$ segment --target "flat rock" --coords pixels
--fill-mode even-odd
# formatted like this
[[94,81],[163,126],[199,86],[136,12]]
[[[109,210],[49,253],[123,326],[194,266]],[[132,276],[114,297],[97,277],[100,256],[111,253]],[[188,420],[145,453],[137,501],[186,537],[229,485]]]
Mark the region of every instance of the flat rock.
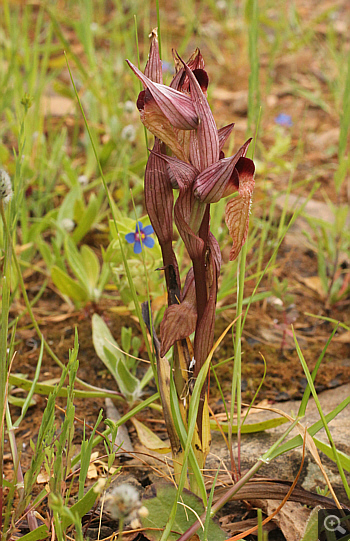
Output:
[[[287,429],[288,423],[277,427],[255,434],[243,434],[241,440],[241,469],[246,470],[252,467],[255,463],[281,436]],[[302,446],[276,458],[261,468],[259,474],[272,478],[276,478],[293,481],[299,470],[302,458]],[[350,439],[349,404],[339,415],[328,424],[337,450],[350,456]],[[307,490],[316,491],[316,487],[325,488],[325,479],[310,453],[307,449],[303,469],[298,483]],[[350,395],[350,383],[334,389],[324,391],[318,395],[322,409],[325,416]],[[207,468],[218,468],[219,461],[230,468],[229,454],[221,435],[217,432],[212,432],[212,441],[211,452],[208,458]],[[347,503],[347,499],[336,464],[321,452],[319,452],[322,462],[337,495],[342,502]],[[311,396],[308,403],[305,417],[300,422],[305,427],[309,427],[320,419],[316,405]],[[278,415],[274,412],[263,410],[256,410],[247,417],[247,423],[255,423],[274,418]],[[292,400],[276,404],[276,408],[283,411],[293,417],[297,414],[300,405],[300,401]],[[323,428],[317,433],[316,438],[321,441],[328,444],[328,438]],[[294,429],[287,437],[286,441],[299,434],[298,429]],[[237,458],[237,438],[234,444],[234,454]],[[350,479],[349,472],[345,472],[349,483]]]

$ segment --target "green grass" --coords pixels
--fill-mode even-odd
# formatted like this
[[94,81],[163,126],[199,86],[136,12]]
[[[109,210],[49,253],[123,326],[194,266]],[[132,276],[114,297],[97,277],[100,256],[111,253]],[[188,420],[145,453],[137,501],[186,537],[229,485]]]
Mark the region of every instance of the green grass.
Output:
[[[72,454],[74,399],[117,395],[108,389],[99,389],[79,379],[77,337],[67,366],[62,353],[56,356],[36,314],[36,306],[56,286],[55,308],[61,309],[63,301],[81,313],[87,303],[93,302],[96,309],[112,301],[119,310],[138,318],[145,348],[155,374],[154,352],[149,343],[139,300],[162,300],[164,285],[156,269],[161,266],[160,247],[143,251],[143,258],[136,258],[123,236],[135,228],[135,220],[146,221],[143,199],[143,176],[148,147],[134,102],[140,87],[125,65],[125,58],[144,66],[148,52],[148,34],[157,23],[157,9],[153,3],[136,1],[110,3],[108,14],[105,0],[82,0],[78,3],[66,1],[63,9],[54,3],[18,6],[6,1],[0,5],[0,166],[10,174],[15,195],[0,218],[1,312],[0,346],[1,458],[5,431],[9,435],[14,468],[12,481],[6,477],[2,527],[3,539],[8,539],[15,523],[28,508],[28,521],[34,533],[27,536],[28,541],[47,537],[48,531],[38,527],[34,512],[45,494],[30,497],[41,467],[48,471],[52,493],[49,505],[52,510],[58,539],[64,539],[66,529],[74,523],[76,539],[82,539],[81,518],[95,503],[95,494],[83,491],[92,450],[104,440],[111,464],[115,452],[108,444],[108,434],[118,427],[109,425],[100,436],[91,430],[76,458]],[[275,204],[278,195],[294,193],[313,198],[320,169],[329,171],[334,190],[324,197],[336,218],[334,225],[312,221],[315,233],[309,240],[318,260],[318,272],[329,309],[348,299],[350,287],[344,288],[340,254],[350,255],[350,244],[346,223],[349,216],[345,182],[350,168],[347,147],[349,128],[350,62],[345,33],[337,33],[332,22],[337,13],[335,6],[302,16],[293,3],[281,10],[270,0],[248,0],[243,7],[229,1],[226,6],[213,1],[185,2],[179,0],[169,13],[162,4],[158,5],[163,60],[171,62],[171,46],[186,58],[197,45],[202,49],[210,76],[209,98],[215,114],[223,106],[214,93],[224,87],[232,91],[248,89],[248,110],[241,119],[230,111],[230,101],[219,114],[221,125],[238,119],[238,132],[253,137],[257,170],[257,194],[252,210],[248,240],[238,263],[223,262],[219,288],[217,318],[234,307],[237,316],[232,351],[234,355],[231,400],[224,404],[231,420],[237,411],[237,421],[225,423],[229,444],[246,429],[241,420],[241,365],[244,361],[242,339],[250,306],[259,307],[274,291],[280,263],[276,252],[295,220],[286,204],[280,215]],[[34,392],[49,396],[31,466],[23,472],[15,434],[28,412]],[[14,333],[29,327],[35,327],[41,343],[34,380],[13,373],[7,378],[12,355],[19,348]],[[327,123],[340,128],[336,151],[328,146],[329,160],[311,168],[308,161],[308,146],[316,128],[309,128],[315,106]],[[190,445],[198,402],[198,381],[187,428],[180,423],[181,413],[173,409],[186,458],[195,473],[202,498],[206,502],[204,483]],[[293,117],[293,129],[277,128],[272,117],[283,111],[278,103],[271,108],[268,97],[276,92],[276,85],[287,86],[294,105],[303,104]],[[323,452],[335,460],[345,488],[349,494],[344,472],[349,466],[349,457],[337,451],[328,429],[329,417],[320,410],[322,424],[308,428],[312,437],[324,425],[330,445],[314,440]],[[305,50],[323,69],[323,76],[302,66],[289,78],[283,68],[277,85],[276,72],[291,55],[302,55]],[[149,393],[134,402],[118,424],[122,424],[148,406],[159,409],[159,393],[151,394],[145,385],[151,378],[151,370],[140,386]],[[223,220],[225,201],[212,206],[212,230],[224,252],[230,244]],[[41,369],[44,348],[63,372],[58,385],[46,384]],[[76,481],[79,485],[77,502],[72,506],[68,500],[73,485],[64,484],[71,468],[81,460],[82,467]],[[295,345],[309,384],[300,413],[301,418],[311,394],[318,403],[313,384],[317,371],[310,375],[301,349]],[[6,396],[13,385],[26,391],[20,413],[6,406]],[[59,397],[65,399],[66,417],[58,440],[53,434],[58,425],[55,405]],[[267,452],[268,460],[303,443],[299,436]],[[188,269],[189,261],[179,243],[175,244],[182,270]],[[32,291],[27,280],[28,272],[34,270],[38,288]],[[164,308],[158,306],[153,315],[157,332]],[[204,520],[206,530],[213,510],[212,493]],[[316,315],[336,324],[332,311]],[[180,495],[187,474],[184,468],[178,490]],[[234,135],[230,145],[235,148],[242,134]],[[17,491],[15,479],[24,480],[23,489]],[[20,502],[12,510],[12,501],[17,493]],[[339,327],[350,328],[345,316]],[[286,293],[290,290],[291,278],[286,277]],[[127,361],[122,372],[128,380]],[[136,24],[138,51],[134,42]],[[64,455],[66,463],[57,460]]]

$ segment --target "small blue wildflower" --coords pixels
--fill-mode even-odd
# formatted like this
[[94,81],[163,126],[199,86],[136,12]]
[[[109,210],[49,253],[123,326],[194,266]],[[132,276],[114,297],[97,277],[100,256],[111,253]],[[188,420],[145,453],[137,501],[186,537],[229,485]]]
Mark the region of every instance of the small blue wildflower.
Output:
[[293,124],[292,120],[290,115],[284,113],[280,113],[274,120],[276,124],[287,127],[291,127]]
[[155,243],[154,239],[149,236],[154,233],[153,227],[150,225],[143,227],[143,224],[141,222],[138,222],[135,229],[135,233],[131,232],[125,235],[125,238],[127,242],[134,245],[134,254],[140,254],[142,250],[141,242],[142,240],[142,245],[148,246],[147,247],[152,249]]
[[162,71],[165,73],[171,73],[173,71],[173,67],[171,63],[167,61],[162,61]]

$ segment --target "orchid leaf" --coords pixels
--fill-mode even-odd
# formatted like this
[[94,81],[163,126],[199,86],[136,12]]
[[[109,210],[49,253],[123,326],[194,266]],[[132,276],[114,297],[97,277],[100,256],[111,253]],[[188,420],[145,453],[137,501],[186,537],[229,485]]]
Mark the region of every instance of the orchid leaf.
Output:
[[53,266],[51,270],[51,277],[54,284],[62,293],[66,295],[72,299],[76,302],[86,302],[88,299],[88,292],[86,288],[81,285],[58,267],[59,266]]

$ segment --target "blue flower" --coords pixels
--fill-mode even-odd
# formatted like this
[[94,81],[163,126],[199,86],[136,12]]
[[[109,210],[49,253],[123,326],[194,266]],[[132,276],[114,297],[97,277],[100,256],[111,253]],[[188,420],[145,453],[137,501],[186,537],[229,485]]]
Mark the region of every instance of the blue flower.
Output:
[[173,71],[173,67],[171,63],[166,61],[162,61],[162,71],[165,73],[171,73]]
[[287,127],[291,127],[293,124],[292,120],[290,115],[284,113],[280,113],[274,120],[276,124]]
[[[143,244],[149,248],[153,247],[155,243],[154,239],[149,236],[154,233],[153,227],[150,225],[143,227],[143,224],[141,222],[138,222],[135,229],[135,233],[131,232],[125,235],[125,238],[127,242],[134,245],[134,254],[140,254],[142,250],[142,246]],[[141,246],[141,242],[142,240],[142,244]]]

